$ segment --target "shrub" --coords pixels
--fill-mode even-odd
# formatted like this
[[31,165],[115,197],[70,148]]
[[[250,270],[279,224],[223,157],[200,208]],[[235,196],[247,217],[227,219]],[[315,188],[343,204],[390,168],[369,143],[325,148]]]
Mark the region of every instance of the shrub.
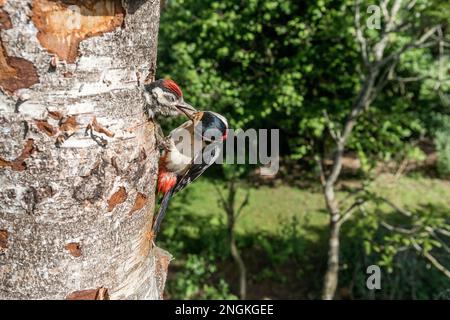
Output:
[[438,155],[437,164],[437,168],[439,173],[444,176],[450,175],[450,116],[442,117],[441,124],[440,128],[437,129],[435,138],[437,151]]

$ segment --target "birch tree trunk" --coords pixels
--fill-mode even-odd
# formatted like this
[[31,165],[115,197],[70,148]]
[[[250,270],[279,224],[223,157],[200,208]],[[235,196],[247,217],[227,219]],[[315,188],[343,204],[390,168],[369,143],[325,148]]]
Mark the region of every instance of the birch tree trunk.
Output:
[[153,123],[147,121],[143,113],[144,101],[141,84],[144,79],[152,79],[155,71],[159,9],[159,0],[0,0],[0,290],[0,299],[161,299],[170,255],[160,249],[152,248],[149,236],[153,214],[158,153],[155,147]]

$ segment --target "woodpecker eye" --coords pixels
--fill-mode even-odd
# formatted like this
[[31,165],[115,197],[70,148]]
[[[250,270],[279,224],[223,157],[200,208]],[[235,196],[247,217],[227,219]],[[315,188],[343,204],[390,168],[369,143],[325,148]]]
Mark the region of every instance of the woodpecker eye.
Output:
[[170,94],[166,94],[165,97],[167,101],[171,102],[175,102],[176,100],[175,96]]

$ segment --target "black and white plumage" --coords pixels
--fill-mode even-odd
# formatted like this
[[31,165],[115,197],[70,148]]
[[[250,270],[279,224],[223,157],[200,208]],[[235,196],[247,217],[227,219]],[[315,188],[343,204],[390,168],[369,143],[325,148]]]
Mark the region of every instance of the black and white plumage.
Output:
[[174,116],[188,113],[197,112],[193,107],[184,101],[183,94],[180,88],[173,80],[167,79],[161,79],[148,84],[144,85],[144,89],[143,94],[146,102],[145,111],[149,118],[153,118],[158,115],[169,116]]
[[[163,197],[158,212],[155,216],[152,230],[154,238],[159,230],[160,225],[165,215],[171,197],[183,189],[202,175],[204,171],[216,161],[220,154],[223,142],[227,136],[228,124],[225,118],[219,114],[209,111],[202,111],[191,114],[191,120],[173,130],[167,138],[167,149],[161,157],[159,163],[158,186],[158,191],[163,193]],[[180,134],[183,134],[190,139],[176,140]]]
[[204,153],[204,149],[197,156],[193,161],[189,168],[177,181],[176,185],[175,185],[173,194],[175,194],[183,189],[188,185],[194,181],[203,174],[205,170],[209,167],[216,161],[220,154],[221,150],[221,143],[217,142],[214,142],[208,146],[213,148]]

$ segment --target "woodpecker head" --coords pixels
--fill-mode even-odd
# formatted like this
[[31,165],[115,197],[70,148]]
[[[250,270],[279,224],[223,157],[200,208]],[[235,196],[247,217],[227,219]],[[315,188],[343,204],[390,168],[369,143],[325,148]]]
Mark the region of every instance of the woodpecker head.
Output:
[[145,86],[144,96],[146,100],[147,104],[146,110],[150,118],[152,118],[156,115],[161,114],[167,116],[173,116],[182,114],[186,114],[188,116],[196,112],[195,108],[184,101],[182,92],[180,88],[173,80],[167,79],[161,79]]
[[210,142],[220,140],[218,141],[223,141],[227,138],[228,124],[227,120],[221,115],[217,113],[209,111],[204,111],[202,112],[197,112],[194,117],[198,119],[198,123],[194,126],[195,134],[200,137],[204,140]]

